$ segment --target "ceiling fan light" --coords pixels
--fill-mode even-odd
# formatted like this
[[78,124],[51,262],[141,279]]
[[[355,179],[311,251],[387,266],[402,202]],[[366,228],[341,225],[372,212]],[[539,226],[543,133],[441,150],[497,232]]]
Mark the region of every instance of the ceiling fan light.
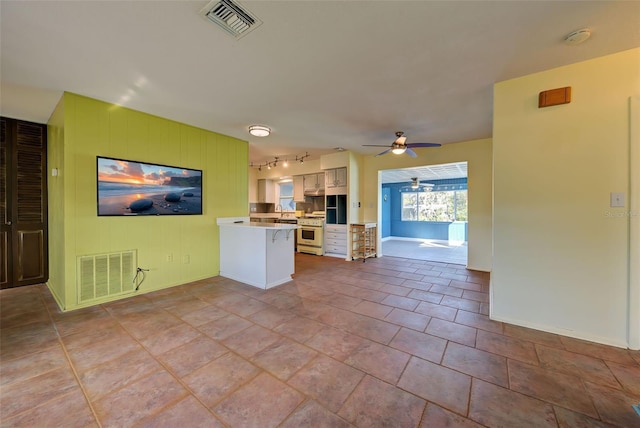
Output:
[[402,146],[398,147],[395,147],[391,149],[392,153],[397,155],[402,154],[406,151],[406,146]]
[[269,136],[271,131],[269,127],[264,126],[260,125],[253,125],[249,127],[249,133],[254,136],[259,137],[264,137]]

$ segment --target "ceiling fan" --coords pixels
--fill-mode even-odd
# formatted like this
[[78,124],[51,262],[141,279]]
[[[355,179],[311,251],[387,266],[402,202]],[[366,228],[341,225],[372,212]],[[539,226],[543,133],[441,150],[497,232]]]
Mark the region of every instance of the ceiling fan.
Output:
[[365,145],[363,146],[382,147],[389,147],[388,149],[376,155],[376,157],[383,155],[389,152],[396,154],[401,154],[406,152],[408,154],[412,157],[417,157],[417,154],[411,148],[424,147],[439,147],[442,145],[438,143],[406,143],[407,138],[402,131],[397,131],[395,134],[397,138],[393,142],[390,147],[386,145]]
[[412,179],[411,177],[411,182],[410,186],[406,186],[401,189],[401,191],[427,191],[427,192],[431,191],[434,186],[434,184],[430,183],[422,183],[417,177],[413,177]]

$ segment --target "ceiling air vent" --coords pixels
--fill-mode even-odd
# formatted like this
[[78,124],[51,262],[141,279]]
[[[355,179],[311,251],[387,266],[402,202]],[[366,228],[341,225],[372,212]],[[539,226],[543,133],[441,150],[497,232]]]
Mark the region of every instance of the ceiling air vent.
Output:
[[215,0],[210,2],[207,6],[200,11],[200,14],[219,26],[237,39],[241,38],[259,26],[262,22],[245,9],[241,7],[236,3],[230,0]]

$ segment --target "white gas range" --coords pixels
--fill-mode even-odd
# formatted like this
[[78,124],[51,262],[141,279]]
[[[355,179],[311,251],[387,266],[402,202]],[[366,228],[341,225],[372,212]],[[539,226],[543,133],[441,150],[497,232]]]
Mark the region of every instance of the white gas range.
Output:
[[324,211],[314,211],[314,212],[298,219],[297,251],[299,252],[320,255],[324,255],[324,226],[325,222],[324,217]]

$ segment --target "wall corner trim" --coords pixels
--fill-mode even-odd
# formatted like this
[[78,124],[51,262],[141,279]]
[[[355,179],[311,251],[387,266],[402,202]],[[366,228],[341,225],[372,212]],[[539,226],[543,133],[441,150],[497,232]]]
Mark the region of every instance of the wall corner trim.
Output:
[[629,269],[628,332],[629,349],[640,350],[640,118],[640,96],[634,96],[629,98],[629,112],[630,116],[629,125],[629,164],[629,209],[628,213],[629,229],[629,259],[628,263]]

